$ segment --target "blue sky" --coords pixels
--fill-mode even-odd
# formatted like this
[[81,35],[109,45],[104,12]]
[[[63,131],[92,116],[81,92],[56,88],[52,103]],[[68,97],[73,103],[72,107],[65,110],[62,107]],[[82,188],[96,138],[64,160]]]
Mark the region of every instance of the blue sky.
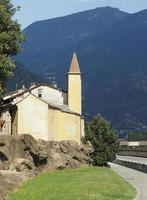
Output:
[[12,0],[12,3],[16,6],[21,6],[21,10],[16,14],[15,19],[16,19],[22,24],[22,28],[24,28],[30,24],[35,21],[46,19],[54,18],[55,17],[62,16],[80,11],[85,10],[86,10],[98,7],[109,6],[120,8],[121,10],[126,11],[131,13],[139,11],[145,9],[147,9],[147,0]]

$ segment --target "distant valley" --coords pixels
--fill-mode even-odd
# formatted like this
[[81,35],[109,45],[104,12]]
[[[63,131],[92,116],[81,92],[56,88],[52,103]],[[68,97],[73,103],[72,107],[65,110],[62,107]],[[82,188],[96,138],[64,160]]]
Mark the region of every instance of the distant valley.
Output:
[[38,75],[34,73],[25,67],[21,63],[17,62],[16,63],[16,67],[14,71],[14,76],[11,77],[7,83],[7,90],[10,91],[21,88],[23,86],[27,87],[28,88],[33,83],[40,83],[44,82],[44,79],[42,78]]

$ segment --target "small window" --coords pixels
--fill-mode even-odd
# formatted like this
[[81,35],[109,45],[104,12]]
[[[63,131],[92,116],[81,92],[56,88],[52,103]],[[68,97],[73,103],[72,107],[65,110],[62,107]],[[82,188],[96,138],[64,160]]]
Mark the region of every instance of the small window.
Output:
[[41,98],[42,98],[42,88],[39,88],[38,91],[38,97]]

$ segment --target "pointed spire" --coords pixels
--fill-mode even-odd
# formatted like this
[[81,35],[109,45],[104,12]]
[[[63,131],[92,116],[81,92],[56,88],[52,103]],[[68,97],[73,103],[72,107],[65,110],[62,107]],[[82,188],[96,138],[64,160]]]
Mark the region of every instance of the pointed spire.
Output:
[[81,73],[80,70],[80,69],[77,57],[75,52],[74,52],[71,64],[70,68],[69,73]]

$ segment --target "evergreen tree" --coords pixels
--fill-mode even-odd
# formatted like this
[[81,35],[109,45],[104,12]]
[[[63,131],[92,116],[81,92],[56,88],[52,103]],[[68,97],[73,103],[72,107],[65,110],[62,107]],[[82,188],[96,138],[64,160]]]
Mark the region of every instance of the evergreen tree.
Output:
[[90,141],[91,143],[94,147],[94,152],[92,153],[92,157],[94,161],[94,165],[99,166],[107,166],[107,162],[112,161],[115,159],[118,148],[118,144],[117,135],[116,131],[111,127],[111,124],[104,118],[100,116],[102,115],[96,115],[92,120],[91,122],[86,125],[86,132],[85,137],[86,141]]
[[20,42],[24,41],[24,35],[21,31],[20,26],[17,21],[16,21],[12,19],[15,13],[18,9],[19,8],[14,8],[10,0],[0,0],[0,98],[5,90],[5,84],[9,77],[10,78],[13,74],[13,70],[15,67],[14,60],[13,62],[12,56],[17,55],[20,51],[21,50],[20,46]]

